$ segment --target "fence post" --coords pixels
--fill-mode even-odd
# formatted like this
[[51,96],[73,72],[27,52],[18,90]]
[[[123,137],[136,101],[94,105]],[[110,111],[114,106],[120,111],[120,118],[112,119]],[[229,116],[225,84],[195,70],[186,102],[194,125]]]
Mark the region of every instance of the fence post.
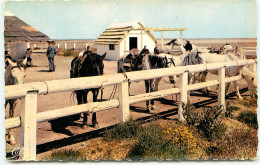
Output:
[[218,106],[223,106],[223,107],[225,111],[225,93],[226,95],[225,88],[225,67],[221,67],[223,68],[218,69],[218,78],[219,82],[218,95]]
[[73,48],[75,51],[76,47],[76,43],[73,44]]
[[130,118],[129,101],[129,96],[128,81],[124,80],[126,81],[124,81],[120,84],[119,85],[119,120],[120,124],[121,122],[125,122],[129,120]]
[[27,95],[26,96],[22,98],[22,102],[21,121],[20,142],[20,158],[23,160],[27,161],[32,160],[36,160],[36,141],[37,121],[36,117],[37,113],[37,97],[38,91],[28,91]]
[[188,95],[187,87],[188,85],[188,71],[186,71],[181,75],[180,76],[180,91],[179,98],[180,96],[179,100],[178,115],[178,120],[181,121],[185,121],[184,117],[183,116],[183,103],[185,104],[187,103]]
[[66,51],[67,47],[67,43],[65,41],[65,46],[64,48]]

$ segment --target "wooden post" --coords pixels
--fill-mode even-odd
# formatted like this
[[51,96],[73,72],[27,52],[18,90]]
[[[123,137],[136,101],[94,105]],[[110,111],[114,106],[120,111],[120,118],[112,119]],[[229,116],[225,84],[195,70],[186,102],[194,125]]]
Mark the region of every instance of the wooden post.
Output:
[[163,44],[164,46],[163,41],[164,35],[164,31],[161,31],[161,47],[162,51],[164,47]]
[[128,81],[126,80],[120,84],[119,85],[119,122],[122,123],[120,122],[125,122],[129,120],[130,118],[129,101],[129,96]]
[[180,31],[180,39],[184,38],[183,37],[183,34],[182,33],[183,31]]
[[73,44],[73,48],[75,51],[76,47],[76,43]]
[[66,51],[67,47],[67,43],[65,43],[65,48],[64,48]]
[[225,110],[225,67],[221,67],[223,68],[218,69],[218,78],[219,82],[218,95],[218,106],[223,106],[224,110]]
[[251,73],[252,71],[255,75],[257,72],[257,63],[253,63],[255,64],[248,65],[250,66],[248,67],[250,71]]
[[143,31],[141,29],[141,46],[140,50],[144,49],[143,48]]
[[180,91],[179,98],[180,96],[179,100],[178,115],[178,120],[181,121],[185,121],[184,117],[183,116],[183,103],[185,104],[187,103],[188,95],[188,89],[187,91],[188,87],[187,89],[188,85],[188,71],[186,71],[181,75],[180,76]]
[[27,42],[27,48],[30,48],[30,44],[31,43]]
[[37,97],[38,91],[29,91],[26,96],[22,98],[22,102],[21,121],[20,142],[20,155],[21,159],[27,161],[32,160],[36,160],[36,145],[37,117],[36,119],[37,111]]
[[60,44],[59,45],[58,43],[57,48],[60,49]]

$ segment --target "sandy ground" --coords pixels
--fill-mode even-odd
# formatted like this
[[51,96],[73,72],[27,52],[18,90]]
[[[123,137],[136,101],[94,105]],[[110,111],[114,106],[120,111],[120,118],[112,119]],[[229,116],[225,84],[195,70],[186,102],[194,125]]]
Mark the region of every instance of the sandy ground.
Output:
[[[71,147],[85,147],[83,146],[89,142],[87,140],[99,135],[99,133],[112,126],[118,123],[118,108],[114,108],[109,110],[103,111],[97,113],[97,119],[99,123],[99,128],[95,128],[91,127],[91,122],[85,130],[81,128],[82,119],[67,127],[66,131],[58,133],[51,130],[50,123],[46,122],[38,123],[37,128],[37,159],[41,159],[50,154],[53,149]],[[32,82],[51,80],[65,79],[69,78],[70,64],[73,57],[66,57],[58,56],[55,58],[56,72],[46,72],[48,69],[48,60],[44,54],[32,54],[33,64],[38,67],[29,67],[26,71],[25,83]],[[176,95],[172,96],[166,97],[159,101],[155,101],[156,110],[146,113],[145,110],[145,102],[143,102],[131,105],[131,117],[134,119],[140,119],[149,120],[149,117],[159,113],[160,117],[166,120],[177,119],[177,112],[178,102],[176,102]],[[77,104],[76,99],[72,96],[72,92],[65,92],[59,93],[38,96],[38,112],[42,112],[75,105]],[[216,98],[205,96],[206,95],[197,94],[196,96],[192,96],[192,103],[196,103],[197,106],[208,105],[216,105]],[[131,84],[130,93],[131,95],[135,95],[145,93],[145,88],[144,81]],[[107,74],[112,74],[116,73],[117,67],[116,61],[104,61],[105,68],[104,73]],[[170,81],[166,76],[161,82],[159,86],[159,90],[171,88],[174,85],[167,83]],[[103,99],[105,100],[109,99],[114,86],[108,86],[104,88],[104,94]],[[15,117],[20,116],[21,106],[21,101],[18,100],[15,112]],[[15,148],[19,148],[19,143],[13,146],[7,145],[6,151],[10,152]],[[15,128],[14,133],[18,143],[19,139],[20,128]],[[241,79],[238,83],[240,88],[241,89],[246,87],[245,81]],[[209,75],[207,79],[217,79],[217,75]],[[92,94],[90,93],[88,98],[90,103],[92,100]],[[118,93],[117,91],[114,98],[118,98]],[[234,91],[233,85],[229,92]],[[241,95],[247,95],[250,93],[246,92]],[[211,87],[210,90],[215,90],[215,87]],[[255,47],[255,43],[250,45]],[[100,94],[97,98],[100,99]]]

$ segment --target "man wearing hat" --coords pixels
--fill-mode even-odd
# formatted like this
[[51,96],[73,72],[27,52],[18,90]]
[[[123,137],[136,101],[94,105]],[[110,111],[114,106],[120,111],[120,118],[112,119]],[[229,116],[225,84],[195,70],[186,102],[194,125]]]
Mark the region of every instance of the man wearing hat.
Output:
[[51,72],[55,71],[54,58],[56,56],[57,50],[55,46],[54,47],[55,43],[53,40],[49,40],[47,41],[49,46],[48,45],[47,51],[47,55],[49,63],[49,72]]

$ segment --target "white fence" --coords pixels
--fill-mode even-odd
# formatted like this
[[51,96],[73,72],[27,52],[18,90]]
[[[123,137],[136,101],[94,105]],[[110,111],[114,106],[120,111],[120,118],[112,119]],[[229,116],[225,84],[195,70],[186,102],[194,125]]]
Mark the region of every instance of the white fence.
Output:
[[[256,60],[243,60],[237,61],[223,63],[205,64],[182,66],[174,68],[168,68],[131,72],[123,74],[116,74],[100,76],[68,79],[28,83],[20,85],[11,85],[5,87],[5,99],[22,98],[22,108],[21,117],[18,117],[5,120],[6,129],[14,128],[21,126],[20,141],[21,157],[22,160],[36,160],[36,123],[84,112],[94,112],[106,110],[112,108],[119,107],[119,122],[125,122],[130,118],[129,104],[144,101],[176,94],[180,94],[178,113],[178,118],[180,121],[184,121],[183,114],[182,103],[187,103],[187,95],[188,91],[195,90],[210,86],[219,85],[218,92],[218,105],[222,105],[225,106],[225,83],[235,81],[241,79],[241,75],[237,76],[225,78],[225,68],[228,67],[249,65],[253,65],[254,70],[256,70]],[[40,94],[56,93],[61,92],[78,90],[90,88],[97,88],[117,84],[119,85],[119,99],[117,99],[101,102],[95,102],[79,105],[38,113],[37,112],[37,96]],[[132,82],[168,76],[172,76],[173,75],[180,75],[180,87],[132,96],[129,96],[128,91],[128,81]],[[218,70],[219,73],[218,80],[214,80],[202,83],[188,85],[188,73],[202,72],[206,70]]]

